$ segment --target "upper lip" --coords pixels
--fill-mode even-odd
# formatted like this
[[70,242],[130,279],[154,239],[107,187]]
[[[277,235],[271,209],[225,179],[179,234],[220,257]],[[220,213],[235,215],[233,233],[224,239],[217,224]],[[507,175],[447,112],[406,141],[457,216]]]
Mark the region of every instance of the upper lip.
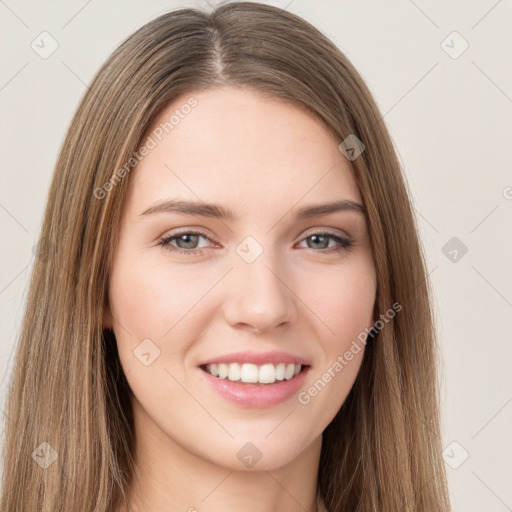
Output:
[[282,351],[256,352],[246,351],[244,352],[230,353],[208,359],[200,363],[200,366],[211,364],[226,363],[250,363],[260,365],[271,363],[273,364],[284,363],[291,364],[310,365],[307,361],[301,357],[293,354]]

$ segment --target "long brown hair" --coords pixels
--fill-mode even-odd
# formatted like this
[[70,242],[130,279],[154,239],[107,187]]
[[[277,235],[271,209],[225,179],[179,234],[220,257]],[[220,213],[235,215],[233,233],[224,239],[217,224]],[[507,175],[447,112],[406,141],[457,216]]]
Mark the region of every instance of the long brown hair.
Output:
[[113,511],[123,503],[135,469],[132,458],[134,435],[128,385],[120,365],[113,333],[102,328],[103,312],[108,302],[108,278],[129,178],[127,166],[159,112],[179,95],[224,85],[244,87],[300,105],[317,115],[341,142],[354,134],[366,148],[351,164],[365,206],[377,276],[376,317],[398,302],[403,309],[368,341],[359,375],[348,397],[323,434],[318,486],[330,512],[362,511],[439,512],[449,510],[439,424],[436,342],[426,270],[407,190],[392,142],[368,88],[342,52],[325,36],[304,20],[280,8],[249,2],[235,2],[219,6],[211,13],[184,8],[161,15],[135,32],[118,47],[99,70],[80,103],[60,151],[49,194],[11,381],[6,410],[3,486],[0,508],[4,512],[36,510],[58,512],[74,510]]

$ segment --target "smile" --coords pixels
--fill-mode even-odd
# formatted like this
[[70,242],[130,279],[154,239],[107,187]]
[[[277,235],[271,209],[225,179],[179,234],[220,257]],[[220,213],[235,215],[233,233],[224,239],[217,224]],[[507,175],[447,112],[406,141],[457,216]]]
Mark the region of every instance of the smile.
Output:
[[226,379],[230,381],[236,382],[258,384],[271,384],[277,381],[289,380],[300,373],[306,365],[290,363],[280,363],[274,364],[270,363],[259,365],[248,363],[240,363],[234,362],[232,363],[219,363],[209,364],[201,366],[202,369],[211,375],[220,379]]

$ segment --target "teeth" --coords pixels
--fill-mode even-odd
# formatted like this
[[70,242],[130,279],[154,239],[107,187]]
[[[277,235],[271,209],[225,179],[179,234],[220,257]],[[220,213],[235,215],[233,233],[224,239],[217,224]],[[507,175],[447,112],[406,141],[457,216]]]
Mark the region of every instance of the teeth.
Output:
[[274,365],[272,364],[264,364],[266,365],[262,365],[259,369],[259,381],[260,383],[264,383],[266,384],[275,382],[275,376],[276,370]]
[[257,383],[259,379],[259,370],[257,365],[253,364],[243,364],[241,368],[240,381],[248,383]]
[[228,378],[228,380],[235,381],[240,380],[241,370],[240,365],[237,363],[233,363],[229,365]]
[[285,376],[285,372],[286,364],[284,363],[279,363],[276,367],[275,376],[276,380],[283,380]]
[[220,363],[216,364],[206,365],[206,371],[214,376],[232,381],[240,381],[246,383],[253,383],[270,384],[276,381],[289,380],[301,372],[301,365],[292,363],[266,364],[260,366],[248,363],[241,364],[237,363]]
[[291,364],[289,364],[286,366],[284,378],[287,380],[291,379],[294,375],[295,369],[295,365]]
[[218,377],[222,379],[226,379],[224,378],[228,377],[229,369],[229,365],[220,363],[218,366],[218,369],[219,373]]

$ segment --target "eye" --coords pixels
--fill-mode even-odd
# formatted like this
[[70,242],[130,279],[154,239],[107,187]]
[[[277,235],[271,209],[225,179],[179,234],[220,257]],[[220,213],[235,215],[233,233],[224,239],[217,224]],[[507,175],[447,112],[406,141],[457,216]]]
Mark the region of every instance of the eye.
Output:
[[[316,232],[309,235],[303,240],[307,242],[309,240],[312,242],[308,244],[308,248],[317,249],[333,249],[328,251],[324,250],[320,251],[329,253],[334,251],[335,252],[339,252],[344,250],[348,250],[352,246],[352,242],[349,238],[343,237],[337,234],[328,232]],[[335,241],[334,246],[329,246],[329,241],[331,240]]]
[[[211,240],[202,232],[190,231],[182,231],[184,232],[171,234],[160,239],[158,245],[170,251],[188,256],[199,255],[203,253],[202,249],[209,246],[199,247],[199,240],[202,238],[209,241]],[[353,244],[349,238],[343,237],[337,234],[328,232],[317,232],[308,235],[301,243],[306,241],[308,248],[323,253],[339,252],[350,249]],[[331,241],[335,241],[333,245],[329,245]]]
[[[204,233],[191,231],[186,231],[176,234],[172,234],[159,240],[158,245],[163,247],[170,251],[187,255],[202,254],[202,250],[197,250],[198,242],[199,238],[209,239]],[[177,247],[170,243],[176,239]]]

